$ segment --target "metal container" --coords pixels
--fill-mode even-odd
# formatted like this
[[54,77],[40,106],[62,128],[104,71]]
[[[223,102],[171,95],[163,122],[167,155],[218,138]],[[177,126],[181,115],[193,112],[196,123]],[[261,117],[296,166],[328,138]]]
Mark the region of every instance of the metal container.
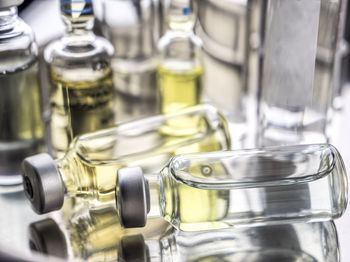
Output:
[[[245,133],[245,123],[246,119],[245,106],[244,102],[246,93],[245,86],[245,63],[246,41],[246,0],[196,0],[195,5],[197,16],[196,34],[202,39],[204,52],[203,57],[204,66],[205,70],[204,81],[206,99],[222,110],[233,126],[234,137],[240,141]],[[235,148],[240,146],[235,142]]]

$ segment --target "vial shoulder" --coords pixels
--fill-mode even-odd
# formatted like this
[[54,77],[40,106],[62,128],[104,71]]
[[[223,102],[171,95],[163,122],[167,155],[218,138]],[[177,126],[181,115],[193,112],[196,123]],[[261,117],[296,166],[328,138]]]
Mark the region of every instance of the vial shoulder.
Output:
[[168,31],[158,42],[158,50],[162,51],[172,47],[181,46],[185,46],[193,48],[201,49],[203,45],[201,39],[196,35],[192,32],[186,32]]
[[34,55],[38,55],[38,50],[33,31],[30,26],[25,23],[22,19],[18,18],[15,25],[12,29],[7,31],[8,32],[0,34],[0,56],[4,55],[4,53],[11,51],[18,52],[22,52],[26,51],[27,55],[29,53]]
[[85,43],[77,43],[79,44],[71,43],[67,44],[67,39],[62,38],[52,42],[47,46],[44,52],[44,58],[49,68],[51,73],[63,81],[95,81],[107,77],[111,75],[111,60],[114,50],[107,40],[97,37],[94,41]]
[[18,22],[13,30],[18,32],[7,37],[0,37],[0,74],[18,72],[16,71],[24,70],[37,62],[38,51],[38,47],[35,41],[33,32],[29,26],[18,17]]
[[114,49],[110,42],[104,38],[93,35],[85,38],[84,36],[79,37],[67,35],[59,39],[52,42],[48,44],[44,51],[44,57],[46,62],[51,63],[55,63],[55,61],[66,60],[67,62],[72,61],[86,61],[90,60],[103,59],[109,61],[112,57],[114,53]]

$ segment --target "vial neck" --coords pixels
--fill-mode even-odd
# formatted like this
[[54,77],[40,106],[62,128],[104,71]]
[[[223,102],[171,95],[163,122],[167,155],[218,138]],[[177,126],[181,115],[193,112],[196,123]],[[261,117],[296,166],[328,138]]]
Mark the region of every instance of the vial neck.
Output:
[[61,0],[61,15],[62,19],[66,26],[66,31],[68,35],[81,36],[87,35],[91,35],[94,22],[93,8],[91,0],[87,0],[83,1],[75,2],[72,0]]
[[162,189],[161,180],[161,176],[158,172],[158,174],[145,174],[145,177],[148,182],[149,194],[150,207],[150,211],[148,212],[147,217],[150,218],[161,217],[162,213],[161,200],[163,192],[161,191]]
[[2,35],[4,35],[11,34],[13,30],[16,26],[18,23],[18,16],[17,7],[11,7],[7,9],[0,9],[0,39]]
[[76,176],[74,176],[74,171],[70,162],[68,158],[63,157],[55,160],[57,169],[58,171],[64,186],[65,191],[64,194],[69,197],[74,197],[77,193],[79,190],[79,182]]

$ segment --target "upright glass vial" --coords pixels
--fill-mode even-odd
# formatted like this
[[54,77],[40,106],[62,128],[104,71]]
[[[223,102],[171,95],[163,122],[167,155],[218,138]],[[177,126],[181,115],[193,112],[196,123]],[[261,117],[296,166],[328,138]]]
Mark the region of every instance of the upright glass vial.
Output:
[[[144,177],[141,168],[137,167],[119,169],[116,190],[116,201],[121,223],[126,227],[139,227],[145,224],[148,210],[150,216],[162,216],[175,227],[184,231],[198,231],[252,225],[266,225],[287,222],[299,221],[303,222],[327,220],[338,218],[344,213],[347,203],[347,177],[342,158],[338,152],[333,146],[325,144],[265,148],[264,150],[250,150],[206,153],[178,156],[174,157],[162,170],[158,175]],[[198,207],[199,200],[206,201],[206,197],[211,200],[210,205],[206,203]],[[187,196],[189,190],[191,194],[190,202]],[[190,212],[195,209],[199,212]]]
[[50,104],[52,116],[51,123],[51,137],[53,149],[58,156],[62,155],[67,149],[69,144],[75,136],[89,132],[109,127],[113,125],[115,119],[113,106],[114,102],[114,92],[111,65],[111,58],[114,52],[112,45],[106,39],[93,35],[92,28],[94,21],[92,0],[75,1],[71,0],[61,0],[61,13],[62,19],[66,26],[66,34],[60,39],[51,43],[45,50],[45,59],[49,68],[49,75],[51,87],[50,94]]
[[158,47],[160,55],[160,63],[157,70],[158,100],[160,112],[165,113],[175,112],[180,109],[201,103],[203,70],[202,62],[200,57],[202,44],[200,38],[195,35],[193,31],[195,20],[195,16],[191,9],[192,5],[190,0],[171,0],[167,12],[166,18],[169,29],[162,38],[158,41]]
[[16,0],[12,1],[0,1],[0,186],[20,184],[22,181],[20,166],[21,161],[27,156],[41,152],[44,148],[44,128],[42,116],[42,107],[38,71],[38,63],[37,59],[38,49],[31,28],[20,19],[17,14],[17,6],[21,4],[24,0]]
[[[207,105],[200,105],[182,111],[176,114],[161,115],[119,125],[118,127],[78,137],[72,144],[66,155],[62,158],[54,160],[47,154],[41,154],[26,158],[23,164],[24,172],[24,184],[27,197],[37,213],[45,213],[62,208],[64,195],[80,197],[89,200],[92,206],[99,205],[103,202],[113,202],[115,197],[115,185],[118,168],[134,165],[142,166],[148,173],[157,172],[172,156],[183,153],[205,152],[223,150],[227,150],[231,147],[229,134],[226,121],[214,107]],[[197,128],[182,134],[164,132],[168,122],[191,117],[196,118]]]
[[248,11],[247,16],[248,25],[247,36],[248,41],[247,64],[247,82],[249,90],[256,92],[258,99],[258,125],[257,142],[258,146],[267,146],[283,144],[320,143],[327,141],[326,133],[327,123],[331,120],[328,115],[335,83],[335,56],[340,46],[339,42],[341,33],[340,13],[345,7],[346,1],[338,0],[320,0],[316,1],[300,0],[283,1],[279,0],[247,0]]

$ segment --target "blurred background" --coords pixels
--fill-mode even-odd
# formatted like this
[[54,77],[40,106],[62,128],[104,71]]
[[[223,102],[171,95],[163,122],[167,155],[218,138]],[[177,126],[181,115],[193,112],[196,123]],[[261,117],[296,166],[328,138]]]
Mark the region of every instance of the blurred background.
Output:
[[[349,53],[350,29],[350,5],[345,1],[315,1],[301,0],[305,5],[301,11],[292,1],[283,7],[280,0],[273,1],[247,0],[198,0],[193,3],[196,14],[195,32],[203,42],[203,66],[205,70],[203,100],[219,108],[228,120],[233,140],[233,149],[237,149],[276,145],[331,142],[339,149],[349,171],[350,165],[350,102],[350,57]],[[116,50],[112,64],[115,80],[117,123],[139,119],[159,113],[156,103],[156,77],[157,43],[167,30],[164,9],[167,0],[142,0],[138,1],[116,0],[93,0],[96,21],[94,27],[95,33],[109,39]],[[350,251],[346,247],[350,242],[350,215],[347,211],[336,223],[330,222],[311,225],[292,225],[244,231],[232,233],[227,239],[207,236],[196,237],[216,241],[221,250],[236,243],[237,247],[227,258],[217,261],[247,261],[247,255],[255,262],[262,253],[254,253],[257,249],[249,248],[240,252],[239,242],[244,246],[254,246],[274,252],[292,249],[298,256],[291,255],[291,260],[280,256],[280,261],[341,261],[350,261]],[[24,202],[24,197],[17,193],[4,194],[0,199],[2,210],[0,217],[0,256],[18,255],[12,261],[17,261],[22,252],[26,256],[32,255],[28,243],[28,228],[30,223],[39,219]],[[59,11],[59,0],[26,0],[19,8],[19,15],[34,31],[39,48],[41,83],[43,97],[48,97],[47,72],[44,65],[43,51],[49,42],[62,36],[65,30]],[[204,261],[194,255],[204,251],[207,247],[202,239],[197,247],[189,245],[183,236],[170,233],[168,238],[175,239],[193,261]],[[44,120],[48,129],[50,119],[48,101],[44,101]],[[57,237],[59,225],[49,224]],[[320,13],[316,16],[312,8],[320,8]],[[158,244],[160,236],[152,236],[148,239],[157,239]],[[268,261],[270,253],[262,256]],[[140,247],[146,247],[143,239]],[[311,254],[311,258],[299,254]],[[312,241],[319,244],[311,246]],[[311,85],[319,88],[310,89]]]

